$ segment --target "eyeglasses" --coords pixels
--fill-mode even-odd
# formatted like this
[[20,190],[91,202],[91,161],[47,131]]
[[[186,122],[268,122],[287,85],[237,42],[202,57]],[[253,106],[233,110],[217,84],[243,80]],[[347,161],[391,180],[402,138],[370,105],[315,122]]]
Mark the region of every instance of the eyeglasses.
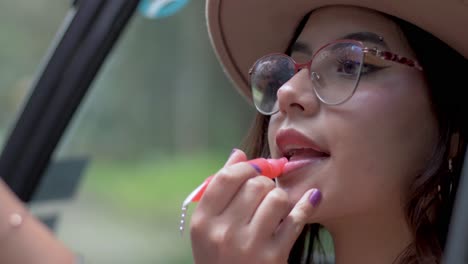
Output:
[[322,47],[312,56],[311,60],[303,64],[296,63],[291,57],[284,54],[271,54],[263,57],[256,61],[249,71],[253,101],[258,111],[265,115],[271,115],[279,111],[277,93],[280,88],[298,72],[302,69],[308,69],[315,93],[321,102],[327,105],[338,105],[343,103],[352,97],[359,83],[365,80],[364,77],[371,77],[380,70],[390,66],[388,62],[393,62],[405,65],[423,71],[418,62],[387,51],[382,51],[376,48],[368,48],[361,42],[353,40],[338,40]]

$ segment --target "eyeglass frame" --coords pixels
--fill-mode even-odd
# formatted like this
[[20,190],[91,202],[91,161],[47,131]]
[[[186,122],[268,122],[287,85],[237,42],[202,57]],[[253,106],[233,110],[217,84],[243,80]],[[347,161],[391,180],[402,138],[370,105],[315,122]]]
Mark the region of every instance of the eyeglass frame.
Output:
[[[310,60],[304,63],[298,63],[290,56],[286,54],[282,53],[271,53],[263,56],[255,61],[255,62],[250,68],[248,72],[249,76],[249,80],[251,91],[252,89],[251,78],[254,69],[259,62],[264,58],[271,56],[278,55],[286,57],[291,60],[294,64],[294,74],[290,77],[292,78],[301,70],[305,68],[310,71],[312,63],[317,54],[329,46],[339,43],[352,43],[356,44],[361,47],[363,54],[363,62],[367,53],[383,60],[389,61],[405,65],[409,67],[414,68],[420,71],[423,71],[423,67],[419,63],[418,61],[402,56],[392,52],[388,51],[381,50],[376,47],[370,48],[366,46],[363,42],[351,39],[342,39],[334,41],[330,42],[324,45],[320,48],[312,55]],[[352,97],[356,90],[358,86],[361,75],[361,71],[352,92],[349,96],[338,103],[329,103],[324,100],[318,93],[314,85],[314,92],[321,102],[327,105],[339,105],[344,103]],[[255,108],[262,114],[265,115],[272,115],[280,111],[278,109],[271,113],[267,113],[259,109],[254,101]]]

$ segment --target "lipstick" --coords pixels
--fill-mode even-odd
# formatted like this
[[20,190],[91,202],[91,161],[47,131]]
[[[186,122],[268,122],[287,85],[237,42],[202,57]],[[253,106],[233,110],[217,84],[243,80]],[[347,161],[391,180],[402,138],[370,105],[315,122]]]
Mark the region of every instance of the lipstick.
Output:
[[[250,164],[256,169],[258,173],[262,175],[273,179],[281,175],[283,171],[284,167],[288,161],[285,157],[278,159],[271,159],[259,158],[247,161]],[[194,202],[198,202],[201,198],[212,179],[215,175],[210,175],[204,182],[188,195],[188,196],[184,201],[182,207],[186,207],[189,203]]]

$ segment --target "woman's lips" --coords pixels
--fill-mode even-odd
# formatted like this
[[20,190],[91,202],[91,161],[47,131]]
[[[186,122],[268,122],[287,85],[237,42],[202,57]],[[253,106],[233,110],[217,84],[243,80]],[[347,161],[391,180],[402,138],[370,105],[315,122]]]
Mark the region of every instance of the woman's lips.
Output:
[[290,128],[286,129],[280,129],[276,135],[276,144],[281,155],[288,158],[289,162],[284,166],[283,174],[287,174],[305,167],[317,166],[325,160],[330,157],[330,151],[325,147],[323,147],[323,142],[320,144],[313,139],[306,136],[297,130]]
[[289,161],[284,167],[283,171],[283,175],[286,175],[292,172],[300,169],[307,166],[313,166],[317,165],[321,163],[326,159],[329,158],[326,156],[314,156],[310,157],[292,157]]
[[292,156],[298,152],[307,151],[312,151],[317,153],[320,155],[330,155],[329,151],[322,147],[312,139],[307,137],[303,134],[296,130],[292,129],[282,129],[277,132],[276,137],[276,144],[281,154],[284,156],[291,154],[289,157]]

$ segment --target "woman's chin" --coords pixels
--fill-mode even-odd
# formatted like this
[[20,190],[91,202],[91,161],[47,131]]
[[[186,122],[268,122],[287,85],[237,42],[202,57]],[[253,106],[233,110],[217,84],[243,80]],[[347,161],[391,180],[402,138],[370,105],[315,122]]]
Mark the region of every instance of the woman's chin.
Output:
[[323,192],[322,188],[322,184],[319,184],[319,179],[316,177],[319,175],[307,174],[306,178],[301,175],[290,175],[294,177],[292,177],[277,179],[277,187],[283,189],[287,193],[289,197],[289,201],[294,204],[298,202],[303,195],[310,189],[318,189]]
[[278,187],[285,191],[288,195],[289,203],[293,206],[298,202],[307,191],[316,187],[308,185],[291,185],[291,186],[279,184],[278,182],[277,187]]

